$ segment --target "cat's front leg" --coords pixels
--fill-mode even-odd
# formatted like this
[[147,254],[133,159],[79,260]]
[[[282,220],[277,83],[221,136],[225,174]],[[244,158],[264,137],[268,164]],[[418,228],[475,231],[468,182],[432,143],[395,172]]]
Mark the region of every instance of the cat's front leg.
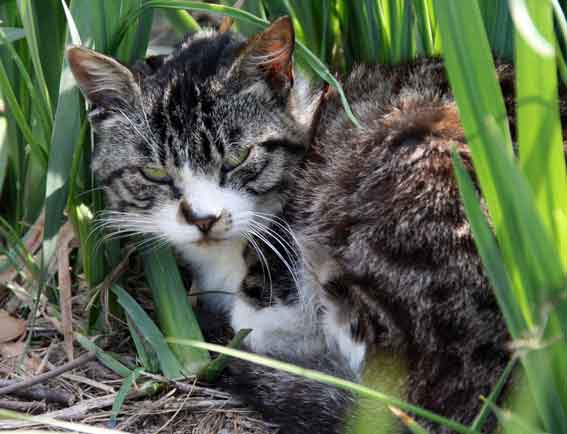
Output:
[[254,352],[263,354],[276,352],[280,354],[312,352],[318,348],[323,349],[324,341],[312,312],[305,308],[297,295],[296,291],[290,292],[289,282],[276,277],[274,281],[266,282],[263,275],[255,274],[253,267],[244,280],[235,300],[232,306],[231,315],[231,325],[235,332],[242,329],[252,329],[245,342],[248,349]]

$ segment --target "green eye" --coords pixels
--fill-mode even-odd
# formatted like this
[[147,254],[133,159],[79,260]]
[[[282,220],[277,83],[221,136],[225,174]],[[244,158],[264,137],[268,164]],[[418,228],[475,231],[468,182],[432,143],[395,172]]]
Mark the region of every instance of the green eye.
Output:
[[152,166],[146,166],[141,169],[141,172],[144,177],[151,181],[161,183],[167,183],[171,182],[171,178],[168,173],[166,169],[160,167]]
[[226,158],[223,168],[227,171],[232,170],[241,165],[249,156],[251,151],[251,146],[246,148],[242,148],[236,152],[233,153]]

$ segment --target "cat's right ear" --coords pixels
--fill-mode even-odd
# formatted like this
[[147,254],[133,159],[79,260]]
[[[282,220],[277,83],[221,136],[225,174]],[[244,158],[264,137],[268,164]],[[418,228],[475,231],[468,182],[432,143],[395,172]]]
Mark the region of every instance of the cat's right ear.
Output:
[[245,77],[255,81],[262,78],[276,92],[282,94],[287,93],[293,84],[293,54],[295,42],[294,28],[290,17],[282,17],[272,23],[268,28],[252,37],[247,43],[240,58],[239,68]]
[[122,107],[130,105],[139,94],[140,90],[131,71],[126,67],[112,58],[83,47],[74,46],[67,50],[67,58],[71,69],[80,89],[87,100],[91,103],[103,108]]

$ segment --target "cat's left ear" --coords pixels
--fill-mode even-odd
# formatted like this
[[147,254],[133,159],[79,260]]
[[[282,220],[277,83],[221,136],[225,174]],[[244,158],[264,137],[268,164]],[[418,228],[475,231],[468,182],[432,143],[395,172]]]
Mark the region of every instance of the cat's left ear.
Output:
[[250,38],[245,47],[240,59],[240,69],[247,77],[255,79],[264,79],[272,90],[285,95],[293,85],[293,53],[295,45],[295,34],[291,18],[286,16],[278,19],[265,30]]
[[77,46],[67,49],[67,58],[74,76],[83,94],[88,101],[98,106],[109,109],[132,104],[140,93],[140,89],[132,73],[128,68],[112,58],[86,48]]

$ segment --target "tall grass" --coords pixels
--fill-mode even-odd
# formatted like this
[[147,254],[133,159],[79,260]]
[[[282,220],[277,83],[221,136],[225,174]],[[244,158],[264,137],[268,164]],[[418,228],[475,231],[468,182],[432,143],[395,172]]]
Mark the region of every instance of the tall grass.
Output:
[[[558,113],[557,66],[567,71],[561,48],[567,45],[563,35],[556,40],[555,28],[566,29],[559,0],[362,0],[355,2],[347,0],[248,0],[241,11],[218,5],[182,0],[11,0],[0,2],[0,207],[0,274],[9,268],[32,269],[30,285],[37,300],[43,291],[56,301],[60,295],[51,271],[60,230],[65,220],[70,219],[80,237],[80,250],[72,265],[75,274],[83,273],[94,297],[89,320],[77,336],[77,342],[100,355],[101,360],[126,379],[121,393],[125,395],[138,374],[93,345],[85,336],[106,331],[103,300],[109,295],[110,307],[126,317],[143,370],[160,371],[171,379],[190,372],[210,376],[220,365],[209,362],[208,349],[228,353],[342,387],[466,433],[479,433],[487,412],[496,412],[506,432],[547,432],[567,434],[567,293],[564,287],[567,258],[567,190],[561,128]],[[479,251],[510,332],[522,376],[528,383],[529,396],[523,397],[524,406],[507,413],[495,407],[497,391],[490,397],[473,427],[464,427],[382,393],[288,365],[204,344],[189,305],[182,302],[184,290],[171,253],[166,248],[146,262],[148,284],[154,291],[160,330],[126,291],[105,281],[122,260],[124,246],[118,240],[106,240],[96,227],[95,216],[104,206],[89,169],[93,140],[85,115],[85,104],[73,82],[64,54],[66,44],[81,43],[130,63],[145,55],[155,10],[165,11],[176,31],[194,30],[199,26],[183,9],[223,12],[236,18],[236,29],[249,36],[280,15],[291,14],[300,44],[298,59],[304,70],[341,88],[331,71],[347,71],[357,62],[397,64],[420,56],[443,55],[473,156],[474,164],[492,223],[487,222],[470,181],[455,155],[456,174]],[[496,80],[491,52],[515,62],[518,75],[517,86],[518,145],[519,160],[514,156],[500,88]],[[41,255],[33,257],[25,249],[26,234],[42,214],[46,222]],[[413,432],[426,432],[414,423]]]

